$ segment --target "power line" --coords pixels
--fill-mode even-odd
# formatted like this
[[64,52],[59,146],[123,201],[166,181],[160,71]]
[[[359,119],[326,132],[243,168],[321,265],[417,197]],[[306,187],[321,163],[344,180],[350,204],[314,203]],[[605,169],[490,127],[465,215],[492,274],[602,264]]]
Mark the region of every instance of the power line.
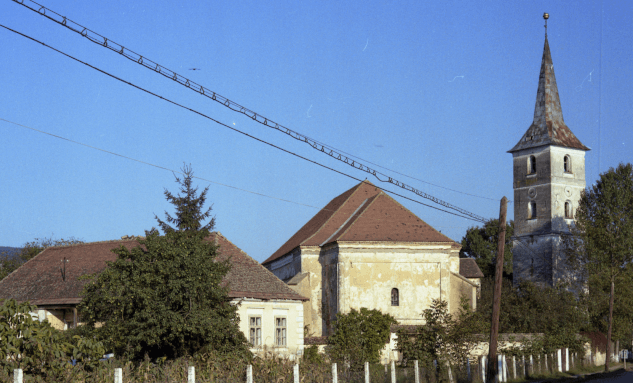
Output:
[[[8,30],[40,44],[67,57],[102,73],[108,76],[142,91],[177,106],[187,110],[243,135],[270,146],[289,154],[324,168],[335,172],[362,183],[362,180],[358,178],[315,161],[263,140],[217,120],[203,113],[178,103],[148,90],[105,71],[85,62],[27,35],[0,24],[0,27],[4,28]],[[427,204],[377,186],[379,189],[428,207],[460,217],[483,223],[486,221],[483,218],[477,219],[470,216],[462,215]]]
[[[86,147],[129,160],[154,167],[162,170],[171,171],[169,172],[185,175],[183,172],[165,167],[141,160],[93,146],[45,131],[34,128],[18,123],[0,117],[0,120],[18,126],[53,137]],[[277,197],[272,196],[261,193],[214,181],[193,175],[194,178],[211,183],[256,195],[294,204],[319,209],[318,207]]]
[[109,49],[141,65],[177,82],[182,85],[234,111],[242,114],[263,125],[276,130],[309,145],[313,148],[341,162],[372,175],[381,182],[389,183],[443,206],[480,221],[485,221],[484,217],[475,214],[465,209],[456,206],[393,178],[386,174],[369,167],[351,158],[335,148],[288,128],[225,97],[127,48],[79,24],[32,0],[25,0],[30,3],[37,4],[35,8],[26,4],[24,0],[13,0],[17,3],[79,34],[94,43]]

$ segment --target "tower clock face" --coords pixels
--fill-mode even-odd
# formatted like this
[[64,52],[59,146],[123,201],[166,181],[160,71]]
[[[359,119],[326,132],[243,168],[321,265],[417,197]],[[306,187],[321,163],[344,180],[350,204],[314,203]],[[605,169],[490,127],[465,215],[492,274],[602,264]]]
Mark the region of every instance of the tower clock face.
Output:
[[567,197],[571,197],[572,193],[572,190],[570,186],[566,186],[565,189],[565,194]]
[[536,198],[537,194],[536,188],[532,187],[529,189],[528,190],[528,196],[531,200],[532,199]]

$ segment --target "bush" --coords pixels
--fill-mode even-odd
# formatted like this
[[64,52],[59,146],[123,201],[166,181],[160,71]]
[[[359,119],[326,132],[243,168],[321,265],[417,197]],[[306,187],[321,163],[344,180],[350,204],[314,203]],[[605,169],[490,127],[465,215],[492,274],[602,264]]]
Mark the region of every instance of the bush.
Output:
[[391,315],[382,313],[378,310],[373,309],[361,308],[359,312],[353,309],[347,314],[337,314],[337,318],[334,325],[334,334],[328,337],[328,355],[335,361],[341,361],[348,365],[354,370],[363,369],[364,362],[379,363],[380,351],[390,339],[390,325],[398,323]]

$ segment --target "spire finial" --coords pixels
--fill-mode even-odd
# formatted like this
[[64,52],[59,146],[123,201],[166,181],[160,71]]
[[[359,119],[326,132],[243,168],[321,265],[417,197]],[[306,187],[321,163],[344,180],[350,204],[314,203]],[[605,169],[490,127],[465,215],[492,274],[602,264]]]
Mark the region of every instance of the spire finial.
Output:
[[547,38],[547,21],[549,17],[549,14],[544,12],[543,17],[545,21],[545,35]]

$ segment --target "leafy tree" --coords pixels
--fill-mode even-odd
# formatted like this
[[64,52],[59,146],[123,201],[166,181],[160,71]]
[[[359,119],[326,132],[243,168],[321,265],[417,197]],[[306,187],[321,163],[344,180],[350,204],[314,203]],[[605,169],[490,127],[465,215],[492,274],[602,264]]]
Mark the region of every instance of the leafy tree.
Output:
[[79,336],[66,337],[62,332],[52,327],[48,321],[41,322],[31,314],[36,311],[37,307],[26,302],[18,303],[13,298],[2,302],[0,306],[0,367],[7,375],[14,369],[21,368],[27,374],[54,378],[70,367],[69,360],[74,359],[85,367],[94,368],[104,353],[102,344],[89,338],[83,338]]
[[60,246],[64,246],[83,243],[83,241],[71,237],[68,239],[54,239],[45,237],[43,238],[37,238],[34,240],[26,243],[14,254],[10,254],[6,252],[0,254],[0,281],[23,264],[37,255],[45,249],[49,247]]
[[418,360],[427,366],[436,363],[436,381],[447,364],[463,364],[476,344],[480,339],[475,335],[484,331],[487,323],[481,320],[481,316],[471,310],[467,299],[462,299],[459,311],[454,315],[449,313],[447,301],[433,299],[431,307],[423,311],[424,324],[416,327],[413,332],[403,329],[398,331],[398,348],[403,354],[403,361]]
[[[460,258],[474,258],[485,277],[494,276],[495,272],[499,233],[499,219],[491,219],[485,223],[483,227],[472,227],[468,229],[461,242],[462,248],[460,251]],[[509,277],[512,273],[512,264],[513,260],[512,255],[512,238],[514,230],[514,222],[510,221],[506,226],[506,232],[505,237],[506,241],[504,251],[504,273]]]
[[237,307],[230,303],[227,288],[220,285],[230,266],[229,262],[216,260],[217,248],[211,241],[205,241],[213,227],[213,220],[206,224],[201,221],[210,216],[210,208],[203,213],[202,209],[206,199],[207,187],[199,195],[192,185],[193,171],[185,166],[183,179],[176,177],[176,181],[181,185],[180,195],[174,196],[166,190],[165,195],[175,208],[175,218],[166,213],[168,223],[158,220],[165,235],[160,235],[156,228],[146,232],[146,237],[138,240],[140,245],[129,250],[123,246],[112,251],[118,256],[115,262],[109,262],[106,269],[85,286],[80,310],[84,319],[114,352],[138,360],[147,355],[151,358],[164,357],[173,358],[208,351],[236,354],[249,357],[246,337],[240,332]]
[[[561,328],[570,329],[576,333],[582,330],[587,330],[589,325],[586,307],[586,300],[584,296],[576,296],[563,285],[553,287],[545,286],[540,286],[528,281],[522,281],[518,286],[513,286],[512,281],[504,278],[502,288],[500,317],[499,328],[501,333],[555,333]],[[481,294],[477,304],[478,314],[489,323],[492,313],[492,308],[494,281],[491,277],[482,279]]]
[[390,339],[390,326],[398,323],[390,314],[384,314],[378,310],[374,309],[361,308],[359,312],[353,308],[349,313],[345,314],[338,313],[334,326],[334,333],[328,337],[328,353],[332,359],[348,362],[351,369],[356,370],[363,369],[364,362],[379,363],[380,351]]
[[[597,182],[582,193],[577,211],[575,224],[571,231],[571,245],[567,247],[568,260],[571,266],[581,272],[587,282],[596,281],[596,278],[608,281],[609,287],[609,310],[607,324],[607,356],[611,351],[611,344],[615,295],[615,287],[618,281],[627,276],[627,267],[633,260],[633,164],[621,164],[602,174]],[[609,357],[605,364],[605,372],[609,369]]]

